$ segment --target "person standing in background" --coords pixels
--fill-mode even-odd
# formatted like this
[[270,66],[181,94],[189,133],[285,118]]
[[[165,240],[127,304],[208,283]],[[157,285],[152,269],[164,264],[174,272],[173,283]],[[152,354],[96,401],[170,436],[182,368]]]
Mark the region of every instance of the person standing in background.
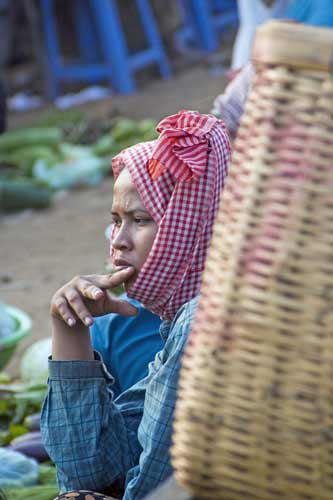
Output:
[[244,66],[249,61],[251,52],[251,48],[256,29],[259,25],[270,19],[275,19],[285,17],[286,12],[292,0],[238,0],[239,22],[239,27],[233,49],[231,68],[233,70],[238,70]]
[[333,0],[292,0],[286,12],[286,18],[298,22],[315,26],[328,27],[333,27]]
[[271,19],[283,19],[315,26],[329,27],[333,27],[333,0],[238,0],[238,7],[240,23],[233,49],[231,68],[233,70],[239,70],[249,61],[251,53],[251,48],[256,29],[261,24]]

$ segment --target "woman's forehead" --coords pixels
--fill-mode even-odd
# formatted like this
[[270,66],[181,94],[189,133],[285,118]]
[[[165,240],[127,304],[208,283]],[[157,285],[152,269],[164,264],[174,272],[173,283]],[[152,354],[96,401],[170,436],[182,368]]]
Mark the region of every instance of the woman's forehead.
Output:
[[112,205],[113,209],[116,208],[129,210],[130,209],[144,208],[139,194],[132,180],[129,172],[127,168],[123,169],[114,183],[113,194],[113,203]]
[[133,182],[128,169],[126,167],[125,169],[121,171],[121,172],[115,181],[113,189],[113,192],[114,196],[121,196],[131,192],[139,194],[134,183]]
[[125,168],[122,168],[118,176],[115,181],[114,186],[115,187],[119,185],[132,185],[135,187],[132,180],[129,170],[127,167],[123,167]]

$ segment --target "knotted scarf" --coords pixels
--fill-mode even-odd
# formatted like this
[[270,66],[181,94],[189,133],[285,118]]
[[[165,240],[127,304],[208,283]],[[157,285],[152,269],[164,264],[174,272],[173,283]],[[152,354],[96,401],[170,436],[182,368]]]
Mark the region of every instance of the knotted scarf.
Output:
[[181,111],[177,114],[167,117],[159,123],[157,129],[160,135],[157,140],[138,144],[124,150],[113,159],[112,168],[116,179],[123,167],[127,167],[144,205],[159,227],[152,247],[147,259],[134,282],[127,291],[128,296],[142,303],[144,307],[159,315],[163,319],[172,319],[180,307],[199,293],[202,273],[220,198],[229,166],[231,151],[227,132],[222,121],[211,115],[203,115],[194,111]]

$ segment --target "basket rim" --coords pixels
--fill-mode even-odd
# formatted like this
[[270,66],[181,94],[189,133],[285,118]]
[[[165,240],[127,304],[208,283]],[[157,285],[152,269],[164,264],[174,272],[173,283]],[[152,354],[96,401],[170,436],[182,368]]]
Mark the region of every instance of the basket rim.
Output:
[[329,28],[306,25],[283,20],[269,20],[257,28],[252,49],[251,58],[252,62],[256,65],[260,64],[285,65],[290,66],[295,68],[331,72],[332,71],[333,57],[333,30]]

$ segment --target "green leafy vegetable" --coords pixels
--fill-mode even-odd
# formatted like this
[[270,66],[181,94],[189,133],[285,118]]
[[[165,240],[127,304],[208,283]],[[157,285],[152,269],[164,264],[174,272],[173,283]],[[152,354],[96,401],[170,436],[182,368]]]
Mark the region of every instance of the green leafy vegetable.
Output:
[[58,145],[62,139],[62,130],[58,127],[36,127],[32,128],[27,128],[14,131],[10,131],[5,133],[0,136],[0,153],[8,153],[24,146],[28,146],[45,144],[52,145]]
[[28,488],[21,488],[5,489],[5,493],[8,500],[53,500],[57,496],[59,492],[59,488],[56,486],[42,485],[38,485],[40,486],[36,486]]
[[23,433],[23,428],[18,426],[23,426],[28,431],[24,421],[26,416],[39,412],[46,393],[46,384],[34,385],[30,383],[13,383],[9,384],[0,384],[0,446],[8,445],[11,440],[17,436],[21,429]]

